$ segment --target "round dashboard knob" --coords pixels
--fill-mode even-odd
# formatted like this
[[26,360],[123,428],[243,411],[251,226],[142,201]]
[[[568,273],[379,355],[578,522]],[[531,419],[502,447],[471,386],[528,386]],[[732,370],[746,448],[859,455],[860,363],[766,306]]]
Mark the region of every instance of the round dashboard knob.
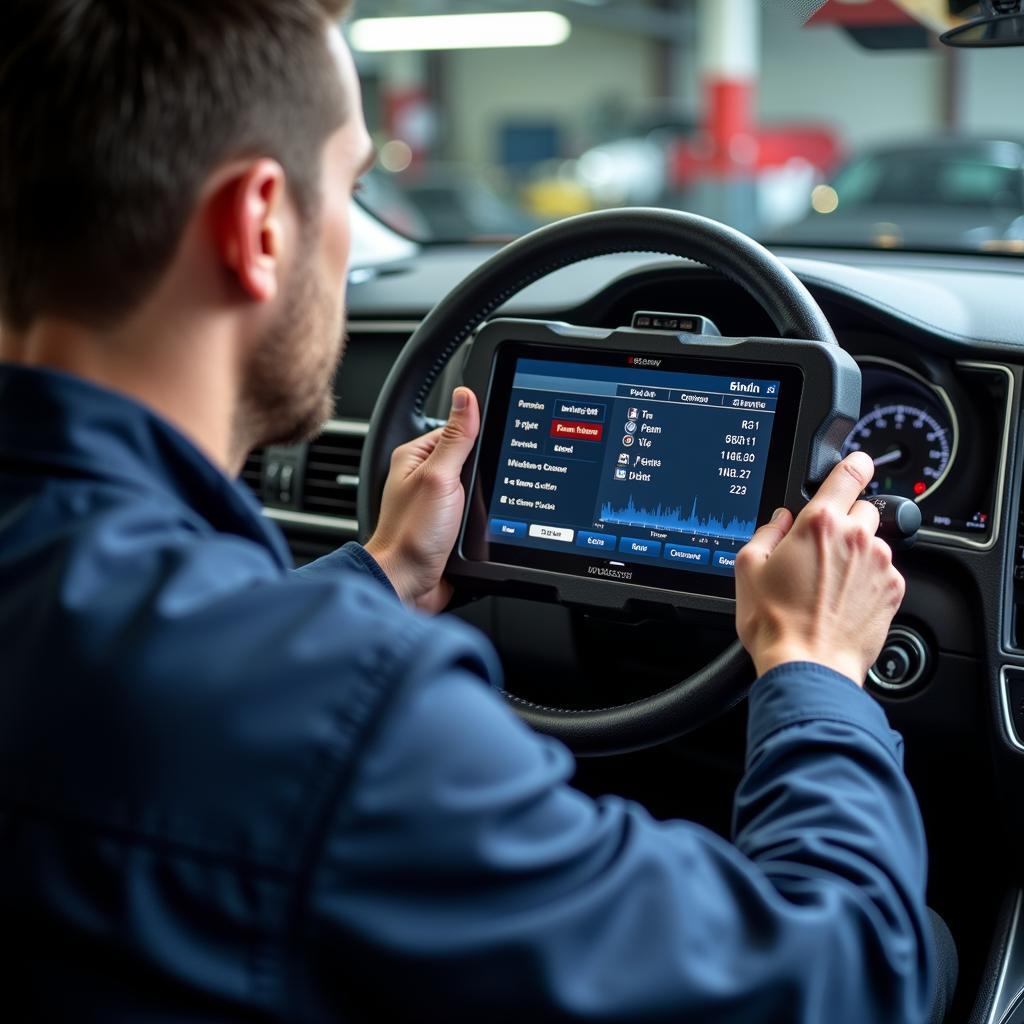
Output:
[[877,660],[868,671],[868,681],[876,688],[888,692],[905,690],[913,686],[921,679],[928,665],[928,650],[924,640],[915,630],[902,626],[896,626],[891,629]]
[[878,678],[891,686],[902,684],[911,672],[911,659],[903,647],[893,644],[886,644],[873,667],[873,671]]

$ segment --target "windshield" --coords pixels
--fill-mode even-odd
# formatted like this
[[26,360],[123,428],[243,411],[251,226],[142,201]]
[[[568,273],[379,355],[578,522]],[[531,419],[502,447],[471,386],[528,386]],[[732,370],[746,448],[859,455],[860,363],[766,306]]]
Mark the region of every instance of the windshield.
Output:
[[360,199],[377,216],[411,238],[429,242],[506,239],[570,214],[625,205],[665,206],[715,217],[765,241],[807,246],[874,247],[1024,254],[1024,125],[1018,104],[1022,49],[957,50],[941,45],[937,33],[973,15],[969,5],[936,0],[574,0],[557,3],[395,3],[390,0],[360,0],[347,30],[362,78],[367,118],[381,154]]

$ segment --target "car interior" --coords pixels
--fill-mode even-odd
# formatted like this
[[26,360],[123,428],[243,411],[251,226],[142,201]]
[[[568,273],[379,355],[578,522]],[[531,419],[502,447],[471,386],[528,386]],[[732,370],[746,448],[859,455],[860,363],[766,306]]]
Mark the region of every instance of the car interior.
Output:
[[[765,492],[804,501],[819,475],[810,462],[866,450],[877,466],[870,494],[901,498],[921,512],[913,543],[894,543],[908,592],[867,685],[905,741],[906,771],[920,802],[930,847],[929,903],[950,926],[961,956],[952,1021],[1024,1022],[1024,160],[1019,104],[1024,18],[1019,2],[786,3],[785,0],[416,4],[417,15],[552,15],[525,31],[564,36],[557,42],[403,42],[394,24],[382,44],[373,30],[409,5],[360,3],[348,27],[380,156],[353,211],[354,261],[349,280],[346,356],[336,378],[336,413],[315,440],[251,454],[241,477],[284,532],[298,565],[353,539],[367,538],[375,516],[390,448],[445,418],[452,388],[464,381],[491,402],[493,354],[505,343],[563,346],[553,356],[535,348],[518,353],[560,363],[506,368],[515,394],[550,387],[565,407],[539,448],[498,402],[487,412],[479,466],[468,469],[470,520],[509,536],[473,555],[469,522],[454,572],[454,613],[483,631],[498,648],[512,705],[578,755],[574,784],[590,794],[617,793],[641,803],[658,818],[689,818],[727,836],[732,796],[744,766],[745,702],[754,670],[738,653],[725,579],[686,566],[648,568],[644,546],[666,538],[664,557],[714,563],[740,546],[733,523],[771,513],[755,494],[715,518],[692,479],[668,481],[673,466],[684,472],[691,453],[724,445],[717,474],[738,498],[751,471],[765,473]],[[539,513],[546,505],[516,496],[517,478],[492,479],[513,438],[529,451],[570,456],[605,415],[594,394],[624,399],[631,381],[651,385],[627,411],[614,475],[599,486],[613,545],[642,526],[644,539],[588,562],[591,552],[561,554],[574,531]],[[828,373],[803,364],[803,399],[784,450],[756,459],[735,439],[756,430],[747,411],[720,441],[702,411],[674,409],[675,439],[653,438],[666,499],[644,501],[646,405],[674,386],[667,373],[640,378],[657,354],[706,360],[672,368],[731,375],[736,409],[778,411],[781,424],[786,376],[766,377],[779,350],[835,349]],[[594,388],[571,391],[572,345],[628,355],[631,375],[592,373]],[[615,135],[615,126],[636,124],[656,102],[676,108],[640,136]],[[829,420],[832,440],[803,440],[800,416]],[[750,400],[761,380],[783,380],[780,403]],[[527,461],[518,464],[534,490],[551,477]],[[859,402],[843,391],[844,373],[858,376]],[[625,709],[642,708],[644,721],[630,727]],[[466,564],[498,565],[500,572],[474,573]],[[603,525],[586,544],[608,546]],[[516,88],[525,66],[538,81]]]

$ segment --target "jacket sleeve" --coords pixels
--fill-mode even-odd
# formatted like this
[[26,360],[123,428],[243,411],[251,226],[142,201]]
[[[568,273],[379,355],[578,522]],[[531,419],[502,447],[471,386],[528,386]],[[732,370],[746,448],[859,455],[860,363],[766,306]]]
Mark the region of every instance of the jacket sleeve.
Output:
[[291,571],[297,576],[306,579],[318,579],[345,571],[354,571],[367,575],[383,585],[391,594],[395,594],[394,588],[387,576],[375,560],[362,545],[350,541],[338,549],[314,561]]
[[327,828],[308,896],[307,959],[323,1011],[379,1019],[467,1021],[549,1021],[852,1022],[923,1021],[930,997],[931,957],[925,912],[925,840],[915,799],[901,768],[900,743],[877,704],[849,680],[817,665],[789,664],[757,681],[752,693],[746,773],[735,799],[735,846],[691,822],[656,822],[640,807],[613,796],[593,801],[569,786],[574,760],[560,743],[532,734],[472,669],[433,644],[418,661],[363,751],[358,770]]

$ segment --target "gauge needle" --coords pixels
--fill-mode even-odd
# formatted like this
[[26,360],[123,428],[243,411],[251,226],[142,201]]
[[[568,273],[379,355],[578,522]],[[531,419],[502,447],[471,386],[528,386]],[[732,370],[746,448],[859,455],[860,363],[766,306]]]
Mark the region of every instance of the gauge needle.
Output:
[[902,450],[896,449],[874,459],[872,460],[875,467],[882,466],[899,460],[902,456]]

